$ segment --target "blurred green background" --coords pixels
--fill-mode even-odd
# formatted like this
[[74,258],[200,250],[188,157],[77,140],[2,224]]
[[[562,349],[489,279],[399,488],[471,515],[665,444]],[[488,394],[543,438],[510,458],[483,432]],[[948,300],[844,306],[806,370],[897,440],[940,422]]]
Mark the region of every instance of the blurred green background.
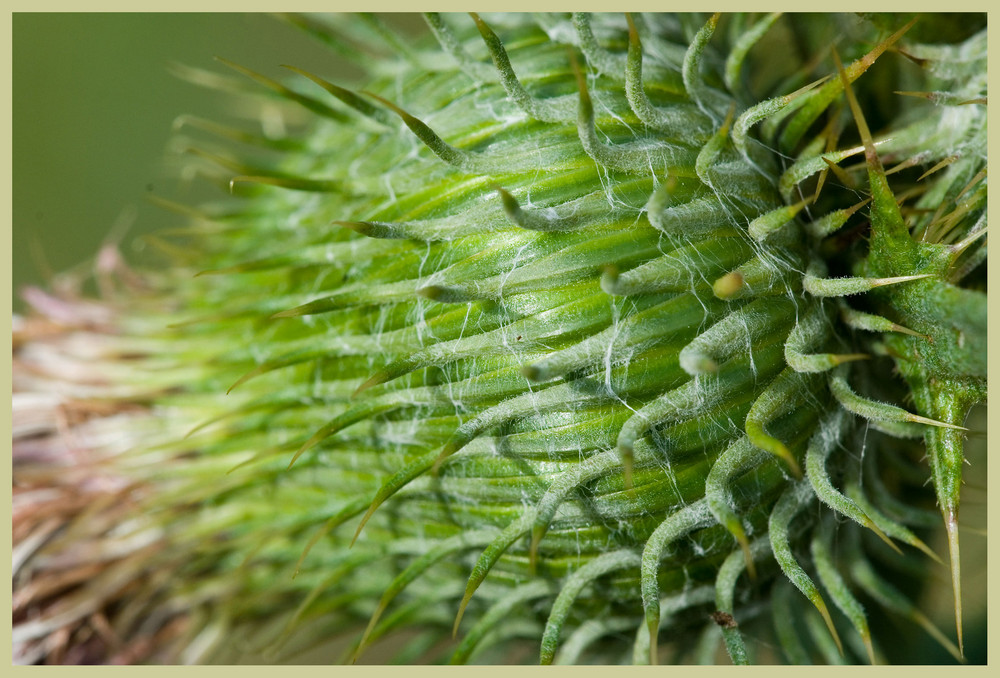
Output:
[[144,199],[147,193],[177,199],[177,181],[167,170],[172,122],[186,112],[221,121],[229,96],[187,83],[167,71],[170,62],[222,72],[230,71],[213,60],[217,55],[276,78],[289,73],[279,65],[287,62],[342,82],[356,75],[325,48],[285,21],[262,14],[94,14],[14,13],[13,18],[13,240],[12,244],[14,309],[23,309],[17,290],[26,284],[41,284],[46,278],[46,269],[57,272],[89,262],[105,238],[121,232],[115,222],[130,224],[121,245],[126,257],[134,259],[142,245],[135,236],[178,223],[178,217]]

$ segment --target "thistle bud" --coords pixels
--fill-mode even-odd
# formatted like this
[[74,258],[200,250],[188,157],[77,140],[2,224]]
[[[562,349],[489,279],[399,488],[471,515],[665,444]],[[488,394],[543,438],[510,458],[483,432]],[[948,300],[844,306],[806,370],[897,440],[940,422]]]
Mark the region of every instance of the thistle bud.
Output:
[[[289,19],[366,67],[369,79],[360,86],[294,67],[281,82],[224,59],[209,83],[241,81],[240,91],[312,118],[287,138],[199,121],[189,160],[225,192],[164,240],[164,266],[134,272],[112,256],[106,296],[28,291],[33,313],[16,329],[14,347],[14,646],[18,661],[192,662],[291,661],[318,644],[342,661],[575,662],[868,662],[904,661],[886,614],[912,619],[959,661],[963,644],[958,519],[967,413],[986,398],[986,32],[967,31],[950,43],[933,43],[925,25],[951,18],[576,14],[569,16],[428,15],[426,39],[405,39],[371,15]],[[910,598],[941,562],[950,567],[956,630],[938,629]],[[929,537],[944,532],[947,555]]]

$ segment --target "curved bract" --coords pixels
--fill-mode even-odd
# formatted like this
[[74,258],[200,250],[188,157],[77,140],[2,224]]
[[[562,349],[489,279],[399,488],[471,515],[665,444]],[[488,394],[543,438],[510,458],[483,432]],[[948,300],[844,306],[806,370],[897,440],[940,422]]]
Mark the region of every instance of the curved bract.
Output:
[[[705,660],[722,643],[733,661],[886,661],[894,641],[873,631],[861,600],[916,620],[958,658],[962,641],[958,513],[966,414],[985,398],[986,34],[960,28],[949,44],[931,44],[920,22],[890,16],[427,16],[434,40],[411,43],[373,17],[289,18],[345,53],[355,45],[396,55],[365,63],[372,80],[356,88],[295,68],[281,84],[227,62],[258,85],[267,105],[311,111],[309,124],[283,139],[236,134],[248,147],[230,147],[226,130],[207,123],[193,162],[233,196],[196,213],[188,230],[172,235],[173,261],[101,302],[109,320],[76,327],[104,348],[82,376],[131,437],[123,447],[92,443],[92,473],[115,478],[114,492],[129,491],[128,522],[113,531],[96,518],[75,529],[75,540],[107,555],[107,585],[85,585],[13,631],[28,658],[47,634],[103,608],[128,648],[163,633],[161,660],[230,661],[250,647],[272,662],[299,648],[348,633],[344,659],[364,661],[375,640],[411,628],[399,661],[429,661],[455,631],[452,661],[499,661],[525,643],[541,662]],[[958,649],[887,580],[939,558],[924,542],[934,498],[948,532],[958,631]],[[46,542],[29,560],[60,557],[69,539]],[[36,339],[79,362],[66,335]],[[78,426],[110,427],[110,414]],[[936,498],[919,489],[930,477]]]

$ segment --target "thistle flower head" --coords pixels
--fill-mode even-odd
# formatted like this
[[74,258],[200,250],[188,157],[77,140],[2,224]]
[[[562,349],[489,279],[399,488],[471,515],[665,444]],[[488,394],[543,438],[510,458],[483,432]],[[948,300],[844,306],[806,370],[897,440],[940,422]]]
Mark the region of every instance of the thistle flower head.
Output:
[[[170,237],[170,267],[120,278],[123,289],[96,303],[34,294],[37,313],[60,323],[52,336],[24,329],[15,342],[15,405],[47,422],[15,431],[15,481],[25,493],[24,527],[15,526],[15,644],[25,662],[52,656],[55,633],[75,634],[67,652],[120,661],[226,661],[254,646],[271,662],[342,635],[345,661],[363,661],[374,642],[413,629],[396,660],[498,661],[524,646],[542,663],[705,661],[722,645],[733,663],[892,660],[892,638],[873,633],[868,607],[908,617],[960,659],[962,640],[958,514],[966,415],[985,398],[986,123],[985,28],[942,45],[929,40],[919,18],[701,15],[429,16],[429,39],[411,43],[368,15],[289,19],[366,66],[371,79],[359,87],[294,67],[281,83],[222,59],[230,75],[192,80],[253,83],[253,94],[313,115],[308,129],[284,139],[185,119],[207,135],[189,150],[194,165],[228,195],[188,213],[191,227]],[[942,560],[920,536],[944,522],[958,625],[952,641],[889,581]],[[57,427],[50,395],[69,384],[94,411]],[[86,438],[81,459],[57,450],[58,430]],[[787,63],[774,64],[773,49],[792,34],[800,41]],[[78,493],[99,508],[74,518]],[[110,426],[125,432],[124,441],[100,438]],[[371,62],[354,47],[394,56]],[[86,308],[109,316],[93,323]]]

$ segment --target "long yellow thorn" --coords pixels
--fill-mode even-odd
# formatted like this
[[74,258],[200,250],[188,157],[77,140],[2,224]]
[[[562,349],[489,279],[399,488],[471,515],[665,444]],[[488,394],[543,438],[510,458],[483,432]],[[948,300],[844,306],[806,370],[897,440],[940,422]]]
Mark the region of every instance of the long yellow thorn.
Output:
[[954,600],[955,619],[959,653],[964,658],[963,628],[962,621],[961,572],[957,513],[953,510],[949,510],[945,516],[945,524],[948,536],[948,541]]

